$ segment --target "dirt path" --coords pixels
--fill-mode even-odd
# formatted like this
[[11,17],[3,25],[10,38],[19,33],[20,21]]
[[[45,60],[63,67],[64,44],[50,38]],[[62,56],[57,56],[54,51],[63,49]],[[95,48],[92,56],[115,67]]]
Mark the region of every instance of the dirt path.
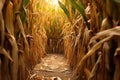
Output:
[[32,80],[70,80],[71,75],[71,71],[68,64],[67,65],[66,58],[64,58],[64,56],[60,54],[47,54],[47,56],[46,57],[42,59],[41,63],[36,65],[33,71],[33,75],[31,76]]

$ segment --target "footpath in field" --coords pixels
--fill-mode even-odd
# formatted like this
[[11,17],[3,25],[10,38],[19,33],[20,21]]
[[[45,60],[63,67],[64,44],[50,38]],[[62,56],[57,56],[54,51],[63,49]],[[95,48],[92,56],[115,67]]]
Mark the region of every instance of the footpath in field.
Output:
[[71,75],[71,71],[68,64],[67,65],[66,58],[65,59],[64,55],[60,54],[47,54],[47,56],[42,59],[41,63],[37,64],[34,69],[33,72],[33,76],[31,76],[32,80],[72,80],[70,79],[72,74]]

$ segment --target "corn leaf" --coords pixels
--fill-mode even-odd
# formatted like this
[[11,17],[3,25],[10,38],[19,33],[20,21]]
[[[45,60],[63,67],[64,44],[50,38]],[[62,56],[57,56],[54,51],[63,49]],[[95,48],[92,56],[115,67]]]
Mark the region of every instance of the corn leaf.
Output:
[[29,46],[27,41],[25,32],[23,26],[22,22],[19,15],[16,16],[17,21],[16,21],[19,26],[18,26],[24,39],[25,47],[25,53],[28,54],[29,52]]
[[9,12],[5,14],[5,18],[6,28],[9,34],[15,35],[14,34],[14,30],[13,17],[13,4],[10,0],[6,8],[6,12]]
[[88,29],[90,29],[89,24],[87,21],[87,18],[85,12],[84,6],[82,4],[80,5],[77,4],[75,0],[70,0],[71,5],[80,12],[80,13],[85,21],[87,25]]
[[65,14],[66,14],[69,19],[70,19],[70,14],[68,10],[65,6],[66,5],[62,4],[59,0],[58,2],[60,6],[63,10]]
[[31,0],[23,0],[22,3],[21,9],[21,13],[20,15],[23,25],[26,21],[27,24],[27,16],[26,18],[27,14],[26,8],[30,1]]
[[25,7],[23,5],[21,8],[21,12],[20,16],[23,24],[27,21],[27,12]]
[[109,17],[111,14],[111,2],[108,0],[106,0],[106,10]]
[[10,55],[5,49],[0,47],[0,50],[1,54],[2,54],[8,58],[9,60],[13,62],[13,60]]
[[9,34],[7,36],[10,43],[12,47],[12,51],[11,49],[12,53],[11,55],[14,62],[12,63],[11,68],[12,71],[11,72],[12,76],[11,74],[12,80],[17,80],[18,75],[17,77],[18,69],[18,48],[17,43],[14,36]]
[[4,44],[4,36],[5,32],[3,31],[5,31],[4,24],[3,15],[1,11],[0,13],[0,30],[1,34],[0,35],[1,36],[0,39],[1,37],[0,44],[2,47]]
[[4,5],[5,1],[6,0],[0,0],[0,12],[2,12],[2,9]]
[[112,0],[118,3],[120,3],[120,0]]
[[24,6],[27,6],[30,1],[31,0],[23,0],[23,2],[22,2]]

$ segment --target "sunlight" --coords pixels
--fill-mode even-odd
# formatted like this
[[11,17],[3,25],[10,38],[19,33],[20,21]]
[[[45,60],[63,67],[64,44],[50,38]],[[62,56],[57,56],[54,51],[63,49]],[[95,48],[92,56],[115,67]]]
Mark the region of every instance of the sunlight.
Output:
[[[51,7],[52,8],[56,10],[58,10],[59,7],[58,0],[47,0],[46,1]],[[60,1],[62,0],[59,0]]]
[[54,6],[58,6],[58,0],[54,0],[53,2],[52,0],[50,4]]

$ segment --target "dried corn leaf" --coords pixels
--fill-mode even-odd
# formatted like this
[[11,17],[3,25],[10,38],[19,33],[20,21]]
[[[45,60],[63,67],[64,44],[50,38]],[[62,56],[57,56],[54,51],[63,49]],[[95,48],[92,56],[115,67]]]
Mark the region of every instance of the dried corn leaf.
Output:
[[1,40],[0,44],[3,48],[4,40],[4,23],[2,10],[5,2],[5,0],[0,0],[0,31],[1,35],[0,33]]
[[1,69],[2,66],[2,62],[0,57],[0,80],[2,80],[2,67]]
[[110,29],[108,29],[104,31],[102,31],[96,34],[97,35],[93,38],[95,39],[97,39],[100,38],[98,39],[103,38],[110,36],[116,36],[114,35],[119,36],[120,36],[120,32],[119,34],[120,30],[120,26]]
[[9,34],[14,35],[14,31],[13,18],[13,5],[11,1],[9,1],[7,6],[6,9],[5,18],[6,28]]
[[97,72],[101,58],[101,54],[98,58],[98,59],[95,64],[93,68],[89,77],[88,80],[93,80],[94,79],[96,74],[97,74]]
[[29,47],[26,37],[25,33],[22,22],[21,23],[20,15],[17,15],[16,17],[18,26],[22,34],[25,44],[25,53],[28,54],[29,54]]
[[87,59],[94,54],[95,54],[95,51],[99,49],[102,45],[104,42],[108,41],[114,37],[112,36],[108,36],[110,37],[105,38],[100,41],[95,45],[94,45],[92,49],[88,51],[88,52],[81,60],[78,64],[74,74],[74,77],[77,73],[75,72],[80,72],[78,73],[82,74],[83,70],[84,67]]
[[0,12],[0,34],[1,40],[0,44],[3,48],[4,40],[4,22],[2,12]]
[[103,54],[105,57],[104,61],[105,59],[105,67],[109,72],[110,68],[110,58],[109,60],[110,53],[110,49],[111,45],[110,47],[110,42],[105,42],[103,45]]
[[10,55],[4,48],[0,48],[0,50],[1,54],[5,55],[7,58],[13,62],[13,60]]
[[91,74],[89,69],[85,68],[84,71],[87,77],[87,80],[89,78],[90,74]]
[[17,11],[18,13],[21,7],[22,0],[12,0],[13,2],[15,14]]
[[20,53],[19,56],[19,66],[18,75],[19,75],[17,80],[25,80],[25,66],[23,53],[25,52],[21,51],[18,53]]
[[119,44],[119,48],[117,48],[114,55],[115,61],[115,67],[114,80],[119,80],[120,78],[120,74],[119,76],[120,72],[120,46]]
[[[120,37],[120,32],[119,34],[120,30],[120,27],[117,27],[110,29],[100,32],[97,34],[96,33],[96,37],[95,35],[91,40],[101,38],[103,38],[103,39],[94,45],[92,49],[88,51],[88,53],[82,58],[75,71],[75,75],[78,74],[76,72],[80,72],[80,74],[81,74],[84,67],[87,59],[94,54],[95,54],[95,51],[99,49],[102,45],[103,43],[110,40],[114,38],[116,39],[116,38]],[[104,36],[105,37],[103,37],[103,36]]]
[[13,63],[11,63],[11,74],[12,80],[17,80],[18,75],[17,77],[18,71],[18,48],[17,43],[13,35],[8,34],[6,35],[12,47],[12,51],[11,54],[12,52],[11,56],[12,54]]
[[6,0],[0,0],[0,14],[2,11],[3,7]]

